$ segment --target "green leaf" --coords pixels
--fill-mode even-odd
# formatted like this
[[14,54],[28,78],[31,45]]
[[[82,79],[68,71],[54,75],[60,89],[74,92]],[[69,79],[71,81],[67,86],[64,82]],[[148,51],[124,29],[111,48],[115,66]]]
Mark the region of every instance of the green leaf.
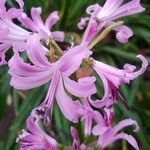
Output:
[[8,140],[7,138],[4,149],[6,150],[10,150],[10,149],[13,145],[16,139],[18,133],[16,132],[20,130],[20,127],[24,127],[25,122],[26,118],[30,115],[31,112],[34,107],[38,106],[42,99],[45,93],[46,92],[43,92],[42,88],[39,88],[31,91],[30,91],[27,97],[24,101],[22,105],[21,104],[20,108],[18,112],[18,115],[14,121],[11,127],[10,128],[8,136]]
[[64,117],[57,104],[55,104],[54,107],[54,120],[55,126],[57,133],[56,133],[62,143],[66,145],[70,145],[71,144],[70,133],[70,124],[68,120]]

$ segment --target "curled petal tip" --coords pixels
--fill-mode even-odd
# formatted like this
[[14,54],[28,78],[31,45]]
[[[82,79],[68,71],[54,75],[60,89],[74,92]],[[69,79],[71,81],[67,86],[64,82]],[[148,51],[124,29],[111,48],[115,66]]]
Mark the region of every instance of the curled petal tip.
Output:
[[86,12],[87,14],[92,15],[93,13],[96,9],[96,8],[100,7],[99,4],[95,4],[93,5],[89,5],[91,6],[87,7]]
[[136,56],[138,57],[136,58],[140,58],[142,62],[142,65],[140,70],[138,71],[139,75],[143,74],[146,70],[146,68],[147,68],[149,63],[148,63],[147,59],[142,55],[140,54]]
[[135,57],[140,58],[143,63],[143,67],[146,68],[148,67],[149,63],[145,57],[142,55],[140,54]]
[[24,6],[24,1],[22,0],[15,0],[19,5],[22,10]]
[[83,30],[89,20],[89,17],[84,17],[86,18],[81,18],[80,22],[77,24],[78,28],[81,30]]
[[133,35],[133,31],[128,27],[124,25],[120,25],[122,26],[119,26],[113,29],[118,33],[116,33],[116,37],[119,42],[123,43],[127,43],[130,37],[131,38]]
[[135,56],[140,59],[142,62],[141,68],[139,70],[135,71],[134,72],[135,68],[135,67],[131,65],[127,64],[125,64],[124,68],[126,72],[126,76],[125,81],[127,83],[129,83],[129,81],[134,79],[143,74],[146,70],[146,68],[147,68],[149,63],[148,62],[144,56],[140,54],[140,55]]
[[136,132],[138,132],[140,129],[138,124],[135,120],[129,119],[125,119],[130,122],[131,122],[134,127],[133,131]]

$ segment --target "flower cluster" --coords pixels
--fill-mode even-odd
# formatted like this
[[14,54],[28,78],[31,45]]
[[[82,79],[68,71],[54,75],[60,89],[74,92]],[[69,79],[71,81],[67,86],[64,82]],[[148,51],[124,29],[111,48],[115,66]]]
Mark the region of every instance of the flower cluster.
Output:
[[[86,27],[86,29],[81,42],[66,49],[61,49],[56,41],[63,42],[64,38],[64,33],[60,31],[52,31],[51,28],[59,19],[58,12],[56,11],[51,13],[44,23],[40,15],[42,12],[41,8],[31,8],[31,19],[24,11],[24,2],[21,0],[15,0],[19,4],[19,8],[11,8],[6,10],[5,6],[6,0],[1,0],[0,3],[0,65],[8,64],[11,77],[10,85],[19,90],[28,90],[49,83],[49,87],[46,96],[40,105],[33,110],[31,114],[27,119],[26,128],[18,138],[21,150],[36,150],[40,149],[51,150],[55,150],[59,148],[59,142],[55,140],[53,136],[45,133],[41,125],[45,126],[45,127],[51,123],[54,103],[57,103],[61,111],[67,120],[73,123],[78,123],[79,121],[83,121],[84,127],[84,132],[85,136],[95,136],[96,141],[92,141],[97,144],[93,146],[92,143],[86,144],[80,142],[78,132],[75,128],[71,127],[71,135],[73,139],[72,149],[77,150],[85,150],[91,147],[99,147],[103,149],[114,142],[119,139],[123,139],[127,141],[137,150],[139,150],[139,147],[134,137],[125,133],[119,131],[123,128],[132,125],[136,126],[134,132],[138,131],[139,128],[135,120],[127,119],[120,121],[115,127],[113,124],[115,114],[114,110],[114,106],[120,98],[126,105],[126,102],[119,91],[120,85],[129,83],[140,75],[144,73],[148,65],[147,60],[141,55],[137,55],[137,57],[142,63],[141,68],[137,71],[136,66],[129,64],[124,64],[123,69],[119,69],[99,61],[92,58],[92,48],[105,37],[112,30],[116,31],[116,37],[120,43],[126,43],[133,34],[132,30],[128,27],[124,25],[122,21],[115,21],[119,18],[144,11],[144,9],[140,4],[140,0],[132,0],[126,3],[122,0],[106,0],[106,1],[103,7],[98,4],[89,6],[86,11],[89,16],[81,19],[80,23],[78,23],[79,30]],[[94,94],[102,91],[97,91],[95,74],[97,74],[103,83],[104,90],[104,94],[101,99],[94,99]],[[12,48],[13,54],[10,60],[6,61],[5,56],[6,52]],[[28,57],[28,61],[25,61],[21,56],[21,52],[25,52]],[[18,25],[13,21],[16,20],[21,25]]]

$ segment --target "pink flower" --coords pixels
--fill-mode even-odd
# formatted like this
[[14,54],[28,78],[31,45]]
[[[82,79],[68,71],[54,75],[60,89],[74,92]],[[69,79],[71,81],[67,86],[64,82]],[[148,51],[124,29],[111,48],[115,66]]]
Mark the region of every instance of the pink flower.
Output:
[[134,132],[136,132],[140,129],[139,128],[137,124],[134,120],[130,119],[126,119],[121,121],[116,125],[113,128],[112,125],[112,117],[113,113],[111,109],[105,109],[104,119],[100,113],[98,114],[97,112],[97,124],[93,129],[92,131],[95,136],[99,136],[97,143],[102,149],[106,148],[108,146],[118,140],[121,139],[128,141],[136,150],[140,150],[139,149],[138,145],[135,139],[132,135],[129,135],[123,132],[118,132],[125,127],[132,125],[133,125],[137,128],[134,129]]
[[[122,3],[126,0],[116,0],[112,1],[110,0],[106,0],[106,1],[104,5],[100,10],[97,15],[97,18],[102,21],[112,21],[117,19],[121,17],[127,16],[141,12],[143,12],[145,10],[140,4],[140,0],[130,0],[129,2],[125,2],[125,4]],[[111,2],[111,6],[110,4]]]
[[5,5],[7,1],[8,0],[1,0],[0,3],[0,18],[7,18],[12,19],[17,17],[21,12],[23,8],[24,4],[25,3],[21,0],[14,0],[18,3],[19,7],[20,8],[11,8],[7,10]]
[[55,25],[59,19],[58,13],[59,12],[55,11],[49,15],[45,22],[45,24],[42,20],[41,16],[40,16],[42,12],[41,8],[40,7],[38,8],[32,8],[31,11],[31,18],[29,18],[23,11],[22,13],[20,17],[19,16],[19,21],[21,22],[23,26],[35,33],[37,32],[38,33],[40,37],[45,39],[47,44],[49,43],[49,39],[52,38],[53,38],[57,41],[63,41],[64,39],[64,33],[59,31],[56,31],[52,32],[51,30],[53,25]]
[[25,90],[34,88],[43,85],[51,80],[51,82],[45,99],[43,103],[39,107],[40,110],[44,107],[49,107],[47,108],[52,109],[55,97],[60,108],[66,118],[73,122],[77,122],[81,114],[79,114],[77,106],[71,98],[66,92],[66,90],[71,94],[80,97],[87,97],[91,95],[91,93],[95,94],[95,87],[93,83],[95,81],[94,77],[90,77],[81,79],[77,82],[70,79],[69,76],[75,72],[79,68],[81,63],[83,59],[88,58],[91,53],[88,49],[86,45],[80,45],[70,49],[57,61],[51,64],[47,59],[43,47],[39,42],[39,38],[35,33],[27,42],[28,47],[27,52],[28,56],[33,65],[28,64],[23,61],[19,56],[18,52],[16,52],[9,62],[9,66],[10,68],[9,72],[12,76],[10,84],[17,89]]
[[[105,22],[99,23],[97,23],[97,21],[95,17],[99,10],[99,5],[97,4],[90,6],[87,8],[87,13],[91,15],[90,19],[89,17],[81,18],[80,24],[79,22],[78,25],[79,29],[81,29],[81,31],[88,22],[88,27],[87,27],[83,37],[82,43],[90,43],[96,35],[97,33],[101,31],[101,30],[106,24]],[[88,21],[89,19],[89,23]]]
[[104,106],[108,107],[114,103],[119,97],[123,99],[119,91],[119,86],[122,84],[129,84],[131,80],[133,80],[144,73],[148,65],[148,61],[141,55],[136,56],[142,61],[142,65],[140,69],[137,71],[135,71],[136,67],[136,66],[129,64],[125,64],[123,68],[124,69],[119,69],[103,63],[98,61],[94,60],[93,64],[93,68],[99,76],[101,79],[103,83],[104,89],[104,95],[102,99],[101,100],[97,100],[93,101],[89,96],[89,100],[90,102],[94,107],[99,108]]
[[[106,0],[106,1],[103,7],[102,7],[98,4],[92,5],[87,8],[86,12],[92,16],[90,17],[92,18],[88,19],[88,17],[84,18],[86,19],[82,18],[81,17],[81,21],[78,25],[79,28],[82,29],[86,25],[87,21],[90,20],[83,39],[83,42],[87,42],[89,43],[98,32],[100,32],[103,27],[108,27],[112,21],[113,21],[122,17],[128,16],[134,14],[139,13],[145,10],[140,4],[140,0],[131,0],[131,1],[124,4],[123,3],[124,0],[114,0],[113,2],[110,0]],[[116,37],[121,43],[125,43],[129,41],[128,40],[133,34],[132,30],[131,29],[127,27],[122,25],[113,29],[117,32]],[[98,19],[100,23],[97,23],[97,19]],[[110,4],[111,2],[111,6]]]
[[18,141],[20,145],[20,149],[23,150],[34,150],[39,149],[52,150],[56,150],[58,149],[57,146],[58,145],[55,139],[51,137],[42,130],[39,124],[40,120],[40,118],[36,115],[38,114],[31,114],[33,115],[29,116],[26,122],[27,128],[27,130],[24,130],[21,135],[20,134],[17,140]]
[[12,19],[16,17],[17,13],[14,13],[20,10],[18,9],[12,8],[8,10],[6,10],[5,6],[6,0],[2,0],[1,2],[0,0],[0,35],[1,33],[0,40],[0,55],[1,59],[0,62],[0,66],[5,64],[7,63],[5,59],[5,54],[9,48],[13,47],[15,49],[20,51],[25,50],[25,43],[24,43],[28,38],[31,34],[31,33],[20,27],[14,23]]
[[[113,128],[114,112],[113,108],[103,108],[102,111],[103,115],[99,112],[91,108],[90,105],[86,105],[82,106],[79,102],[80,111],[81,111],[85,112],[81,114],[85,114],[83,116],[84,121],[85,135],[87,136],[91,135],[91,131],[92,132],[94,136],[98,136],[98,138],[97,145],[102,149],[106,148],[108,146],[113,143],[117,140],[121,139],[126,140],[137,150],[139,150],[138,144],[137,143],[134,137],[123,132],[118,132],[122,129],[130,125],[134,125],[136,127],[134,131],[135,132],[136,132],[140,129],[139,128],[136,122],[137,121],[135,121],[131,119],[126,119],[120,122],[116,125]],[[74,132],[74,138],[73,142],[74,148],[76,145],[76,148],[80,149],[80,142],[79,137],[77,132],[73,127],[72,131],[72,135]],[[95,124],[96,122],[96,126]],[[94,124],[94,128],[93,126]]]
[[[14,51],[15,50],[16,50],[20,52],[25,51],[27,48],[26,42],[33,33],[37,33],[40,38],[45,39],[45,40],[48,45],[50,37],[51,38],[54,38],[55,40],[62,41],[64,40],[64,33],[59,31],[52,32],[51,29],[53,25],[57,22],[59,18],[58,13],[56,11],[50,14],[45,23],[44,24],[40,16],[41,14],[41,8],[32,8],[31,13],[31,14],[33,21],[28,17],[26,15],[23,11],[24,2],[21,0],[16,0],[18,3],[20,7],[19,9],[15,8],[11,8],[7,10],[6,10],[5,6],[6,0],[2,0],[0,3],[0,35],[1,33],[0,40],[0,51],[1,55],[0,57],[4,59],[0,61],[0,65],[2,65],[6,63],[5,58],[4,56],[8,49],[12,47]],[[26,29],[24,29],[14,23],[13,19],[16,19],[22,23]]]
[[122,25],[120,26],[115,28],[112,30],[116,31],[116,37],[119,42],[123,43],[127,43],[129,38],[133,36],[133,31],[128,27],[124,25]]

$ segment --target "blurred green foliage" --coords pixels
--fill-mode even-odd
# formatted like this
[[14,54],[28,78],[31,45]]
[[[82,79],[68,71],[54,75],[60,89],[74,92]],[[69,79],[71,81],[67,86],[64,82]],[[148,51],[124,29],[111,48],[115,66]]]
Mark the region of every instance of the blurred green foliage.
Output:
[[[124,18],[125,24],[132,28],[134,32],[134,35],[127,44],[120,44],[115,38],[113,33],[99,45],[95,47],[94,54],[96,58],[102,61],[120,68],[127,62],[132,63],[138,65],[140,64],[136,57],[137,54],[141,54],[145,55],[150,62],[150,0],[143,0],[142,3],[146,10],[144,13]],[[5,150],[13,150],[18,148],[15,142],[18,134],[22,128],[25,128],[25,121],[27,117],[30,113],[32,109],[38,105],[44,97],[47,89],[47,86],[32,90],[26,93],[16,91],[9,86],[9,82],[10,78],[7,72],[8,68],[5,66],[0,69],[0,112],[1,125],[5,124],[9,113],[8,109],[12,104],[14,113],[14,117],[10,118],[10,124],[5,128],[3,136],[1,136],[0,149]],[[121,87],[121,91],[124,96],[127,100],[131,110],[129,111],[119,102],[115,108],[116,112],[116,123],[122,119],[127,118],[132,118],[136,120],[139,124],[141,129],[135,136],[137,137],[140,144],[143,150],[150,150],[150,90],[150,67],[147,71],[142,78],[140,77],[132,82],[130,86],[125,85]],[[80,18],[85,16],[85,10],[88,5],[98,3],[103,4],[104,0],[37,0],[25,0],[25,9],[28,14],[30,14],[30,7],[42,7],[43,11],[43,18],[47,17],[48,14],[54,10],[59,10],[61,18],[59,22],[54,28],[65,31],[67,35],[72,34],[79,40],[82,34],[77,28],[77,24],[80,20]],[[56,132],[58,136],[60,141],[66,144],[70,144],[71,143],[69,131],[70,124],[63,116],[56,105],[54,110],[54,121]],[[126,150],[130,148],[125,141],[118,143],[121,149]],[[11,7],[15,6],[15,2],[12,0],[8,0],[8,6]],[[97,84],[100,84],[99,78],[97,80]],[[112,149],[117,149],[116,144]],[[80,126],[78,127],[81,130]]]

